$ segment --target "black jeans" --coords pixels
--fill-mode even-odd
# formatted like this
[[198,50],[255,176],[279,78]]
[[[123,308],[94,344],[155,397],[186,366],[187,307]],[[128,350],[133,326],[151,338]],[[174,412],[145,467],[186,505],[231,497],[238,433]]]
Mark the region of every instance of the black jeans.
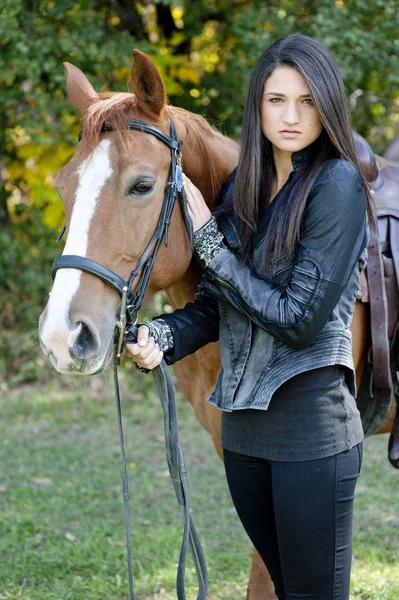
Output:
[[303,462],[278,462],[244,455],[225,450],[224,454],[226,474],[232,498],[239,516],[252,542],[266,565],[275,586],[275,591],[279,600],[307,599],[312,600],[349,600],[350,577],[352,553],[352,524],[354,493],[361,466],[363,447],[362,442],[351,449],[327,458]]

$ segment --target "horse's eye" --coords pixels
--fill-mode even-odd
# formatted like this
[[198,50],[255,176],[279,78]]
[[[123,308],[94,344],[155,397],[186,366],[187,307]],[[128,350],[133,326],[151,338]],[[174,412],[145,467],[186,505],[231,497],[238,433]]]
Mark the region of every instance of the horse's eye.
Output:
[[153,189],[153,184],[150,182],[138,182],[134,187],[134,191],[137,193],[144,193],[148,192]]
[[129,195],[136,194],[144,194],[148,193],[152,190],[154,186],[154,182],[152,181],[141,180],[137,181],[132,185],[128,188],[127,193]]

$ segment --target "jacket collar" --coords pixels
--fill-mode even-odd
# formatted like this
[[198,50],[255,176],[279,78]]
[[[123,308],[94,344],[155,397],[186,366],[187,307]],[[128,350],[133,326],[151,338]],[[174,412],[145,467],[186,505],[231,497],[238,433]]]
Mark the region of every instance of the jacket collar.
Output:
[[297,171],[307,166],[319,145],[319,138],[318,138],[308,146],[298,151],[292,153],[291,158],[292,163],[294,171]]

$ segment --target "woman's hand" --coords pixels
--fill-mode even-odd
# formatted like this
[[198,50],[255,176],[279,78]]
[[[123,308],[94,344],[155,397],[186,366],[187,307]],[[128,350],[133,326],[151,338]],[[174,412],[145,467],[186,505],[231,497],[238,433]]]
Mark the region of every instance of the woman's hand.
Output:
[[193,231],[195,232],[211,219],[212,214],[207,206],[203,197],[200,191],[191,181],[183,172],[183,181],[186,192],[188,211],[193,223]]
[[137,343],[133,344],[126,344],[125,346],[128,354],[138,366],[151,370],[158,366],[161,362],[163,357],[163,353],[159,348],[158,344],[156,344],[153,337],[149,335],[149,329],[146,325],[142,325],[138,328]]

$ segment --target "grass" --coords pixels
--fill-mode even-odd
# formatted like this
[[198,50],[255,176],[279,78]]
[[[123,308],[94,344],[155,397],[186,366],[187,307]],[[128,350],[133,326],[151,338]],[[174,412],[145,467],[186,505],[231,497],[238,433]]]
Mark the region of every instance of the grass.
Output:
[[[12,391],[2,390],[0,397],[1,425],[0,442],[0,599],[49,600],[128,600],[128,590],[125,539],[121,493],[119,446],[112,385],[108,383],[95,390],[55,383],[39,387],[21,387]],[[179,510],[168,474],[164,453],[161,409],[150,376],[126,373],[122,382],[123,409],[131,504],[134,572],[136,593],[139,600],[171,600],[175,598],[174,586],[182,530]],[[225,482],[223,467],[214,450],[210,438],[200,427],[187,403],[180,398],[178,404],[181,442],[188,470],[193,516],[207,557],[210,585],[210,597],[214,600],[244,600],[250,565],[250,544],[236,516]],[[366,440],[363,470],[357,491],[351,600],[397,600],[399,596],[399,474],[390,467],[386,458],[387,435]],[[189,561],[186,580],[188,599],[197,596],[194,567]]]

